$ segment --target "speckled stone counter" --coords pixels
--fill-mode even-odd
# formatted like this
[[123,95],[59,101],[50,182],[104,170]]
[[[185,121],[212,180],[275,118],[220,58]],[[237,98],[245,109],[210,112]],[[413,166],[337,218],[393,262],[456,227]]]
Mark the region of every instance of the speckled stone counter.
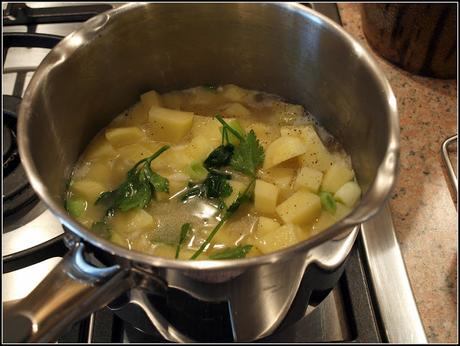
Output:
[[360,4],[352,4],[340,3],[339,8],[344,28],[371,52],[388,79],[397,98],[400,119],[401,139],[401,166],[398,181],[390,202],[395,227],[417,304],[429,342],[457,342],[457,221],[456,196],[448,178],[441,154],[441,144],[447,138],[458,133],[457,124],[457,81],[426,78],[413,75],[400,69],[378,56],[367,43],[361,27]]

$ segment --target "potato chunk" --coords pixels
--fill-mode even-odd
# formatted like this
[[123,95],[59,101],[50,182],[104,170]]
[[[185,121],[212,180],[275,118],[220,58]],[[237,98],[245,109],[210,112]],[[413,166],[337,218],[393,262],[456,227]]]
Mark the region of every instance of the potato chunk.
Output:
[[228,105],[223,109],[222,113],[227,116],[244,117],[248,117],[251,113],[247,108],[239,103],[233,103]]
[[344,184],[352,179],[354,175],[352,170],[341,164],[334,163],[326,172],[323,179],[321,186],[322,190],[329,192],[334,193]]
[[157,107],[162,107],[162,102],[160,96],[155,90],[151,90],[151,91],[145,93],[140,96],[141,101],[144,106],[147,110],[151,110],[149,109],[154,106]]
[[323,172],[305,166],[301,168],[300,172],[298,174],[293,187],[297,190],[302,187],[306,188],[312,192],[317,193],[322,181],[323,176]]
[[299,226],[291,224],[287,224],[280,227],[272,231],[265,234],[256,240],[256,244],[257,248],[264,254],[280,250],[287,247],[294,245],[298,242],[297,234]]
[[139,143],[136,143],[128,145],[118,148],[117,150],[122,158],[129,161],[133,164],[134,164],[143,159],[147,157],[152,155],[153,153],[150,149]]
[[254,197],[254,201],[255,209],[260,212],[268,214],[274,214],[277,202],[279,192],[279,188],[277,186],[258,179],[255,184]]
[[188,133],[192,126],[193,118],[193,112],[185,112],[174,110],[158,107],[152,107],[149,112],[149,120],[152,125],[152,134],[155,140],[175,143],[179,141]]
[[226,98],[231,101],[237,102],[241,102],[248,95],[247,91],[237,86],[232,84],[228,84],[228,85],[223,86],[223,90],[222,95]]
[[98,136],[91,144],[88,149],[85,153],[85,160],[108,159],[115,158],[118,154],[112,145],[106,140],[104,136]]
[[273,219],[261,216],[258,220],[257,227],[255,234],[256,237],[262,237],[266,234],[271,232],[274,231],[280,227],[280,224],[274,220]]
[[281,136],[269,145],[266,150],[264,163],[263,168],[267,169],[292,158],[304,154],[307,150],[307,146],[300,138],[296,137]]
[[220,130],[221,126],[219,122],[215,119],[211,117],[205,116],[195,115],[193,119],[193,125],[192,123],[191,133],[192,137],[202,136],[208,140],[210,144],[214,147],[218,146],[221,142],[221,132]]
[[295,174],[295,170],[293,168],[279,167],[273,167],[269,169],[261,171],[261,175],[262,179],[275,185],[279,187],[280,191],[279,192],[279,200],[281,201],[285,199],[294,192],[291,188],[291,183]]
[[77,195],[82,197],[88,201],[88,202],[93,204],[102,192],[106,191],[106,187],[101,183],[95,181],[89,180],[79,180],[81,181],[76,181],[72,184],[71,189]]
[[337,201],[342,202],[345,206],[349,207],[353,207],[359,198],[361,194],[361,189],[357,183],[353,181],[351,181],[346,183],[341,187],[340,187],[334,195],[334,197]]
[[144,133],[137,127],[122,127],[120,128],[113,128],[105,130],[105,135],[106,139],[110,142],[112,146],[116,148],[135,143],[139,141],[144,137]]
[[288,126],[282,127],[280,131],[282,136],[296,136],[302,139],[307,146],[307,150],[300,158],[302,165],[324,172],[326,170],[330,167],[333,161],[332,156],[322,142],[315,130],[313,125],[308,125],[310,126],[298,127]]
[[285,223],[292,223],[300,225],[308,223],[312,223],[321,211],[321,205],[320,198],[316,195],[306,190],[301,189],[290,197],[285,201],[276,207],[276,210],[278,214]]

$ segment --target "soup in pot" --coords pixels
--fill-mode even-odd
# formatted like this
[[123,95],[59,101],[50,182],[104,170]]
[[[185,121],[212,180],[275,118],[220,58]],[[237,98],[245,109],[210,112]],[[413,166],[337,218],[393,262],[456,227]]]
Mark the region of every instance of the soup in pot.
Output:
[[153,90],[141,95],[139,102],[118,116],[92,140],[80,158],[70,180],[66,198],[66,210],[80,223],[100,236],[129,249],[159,256],[184,260],[235,259],[266,254],[291,246],[308,238],[333,224],[348,214],[361,197],[361,190],[356,181],[350,158],[336,140],[322,128],[302,106],[288,103],[275,95],[244,89],[234,85],[227,85],[219,87],[202,86],[180,91],[174,91],[161,95]]

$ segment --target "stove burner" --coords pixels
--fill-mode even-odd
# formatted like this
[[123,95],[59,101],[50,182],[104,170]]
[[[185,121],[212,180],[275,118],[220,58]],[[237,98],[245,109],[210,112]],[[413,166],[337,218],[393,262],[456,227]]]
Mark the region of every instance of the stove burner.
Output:
[[[38,199],[35,193],[29,183],[21,162],[18,151],[16,136],[17,114],[21,99],[13,96],[3,95],[3,114],[4,118],[3,131],[3,193],[2,197],[4,206],[3,213],[5,224],[12,219],[20,217],[25,214],[37,204]],[[4,230],[8,227],[3,227]]]

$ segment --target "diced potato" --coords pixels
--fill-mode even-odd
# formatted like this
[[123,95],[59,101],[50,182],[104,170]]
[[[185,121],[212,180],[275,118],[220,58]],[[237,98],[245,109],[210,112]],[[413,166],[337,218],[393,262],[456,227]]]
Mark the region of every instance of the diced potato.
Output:
[[173,109],[180,110],[182,105],[185,101],[185,97],[182,92],[174,91],[162,95],[161,98],[163,105],[163,107]]
[[118,212],[113,216],[111,221],[115,229],[119,230],[121,232],[126,235],[140,230],[154,227],[155,221],[153,217],[147,212],[143,209],[132,209],[125,212]]
[[258,249],[264,254],[276,251],[293,245],[298,242],[297,233],[299,230],[297,225],[287,224],[280,227],[273,231],[266,234],[262,237],[258,239],[256,244]]
[[247,96],[247,91],[237,86],[232,84],[228,84],[228,85],[223,86],[223,90],[222,95],[230,101],[239,102],[243,101],[246,96]]
[[346,183],[341,187],[340,187],[334,195],[334,198],[338,201],[342,202],[345,206],[349,207],[353,207],[359,198],[361,194],[361,189],[357,183],[353,181],[351,181]]
[[327,170],[331,165],[333,161],[331,155],[316,132],[313,125],[300,127],[287,126],[280,129],[281,136],[296,136],[303,139],[307,145],[307,151],[300,157],[302,166],[305,166],[322,171]]
[[142,102],[137,102],[128,112],[128,116],[126,120],[126,124],[129,125],[139,125],[147,122],[148,120],[148,110],[144,105]]
[[266,169],[273,167],[282,162],[303,154],[307,151],[307,147],[303,141],[299,137],[294,137],[282,136],[270,144],[266,150],[264,163],[263,168]]
[[195,115],[193,119],[193,125],[192,123],[191,133],[192,137],[202,136],[208,140],[213,147],[218,146],[221,142],[221,132],[220,130],[221,126],[219,122],[215,118],[204,116]]
[[139,141],[144,137],[144,133],[137,127],[123,127],[121,128],[113,128],[105,130],[105,136],[108,141],[112,144],[112,146],[116,148],[135,143]]
[[122,158],[129,161],[133,164],[134,164],[143,159],[147,157],[152,155],[154,153],[149,149],[145,147],[145,146],[138,143],[134,143],[134,144],[127,145],[119,148],[117,150]]
[[162,102],[160,96],[155,90],[151,90],[151,91],[145,93],[140,96],[141,101],[144,106],[148,111],[152,107],[162,107]]
[[84,155],[86,160],[105,159],[110,159],[115,158],[118,154],[111,144],[106,140],[104,136],[98,136],[94,142],[89,146],[89,150],[86,151]]
[[199,106],[208,105],[214,103],[217,95],[215,91],[205,87],[202,87],[198,88],[194,88],[189,91],[190,96],[193,96],[188,99],[190,105],[201,105]]
[[168,201],[170,196],[169,195],[167,192],[155,191],[155,200],[159,202],[164,202]]
[[214,149],[213,145],[209,141],[209,140],[200,134],[192,139],[185,150],[186,153],[192,160],[201,162],[205,160],[208,156]]
[[240,193],[242,194],[245,190],[247,186],[247,185],[239,181],[234,180],[230,180],[229,182],[228,180],[229,185],[232,187],[232,191],[231,195],[225,198],[224,201],[227,206],[229,206],[236,201],[237,197],[238,199],[238,194]]
[[321,186],[321,190],[329,192],[334,193],[343,185],[347,182],[351,180],[354,176],[353,171],[341,164],[334,164],[326,171]]
[[316,170],[309,167],[302,167],[298,174],[293,187],[297,190],[302,187],[306,188],[312,192],[317,193],[322,181],[323,175],[321,171]]
[[175,174],[165,177],[168,179],[169,183],[169,192],[170,196],[172,196],[180,191],[182,191],[187,186],[188,182],[188,176],[184,174],[180,173],[175,173]]
[[89,180],[79,180],[81,181],[76,181],[72,183],[71,190],[78,196],[80,196],[87,200],[89,203],[93,204],[102,192],[107,191],[106,186],[101,183],[95,181]]
[[99,182],[102,184],[106,184],[110,185],[110,183],[112,179],[112,170],[109,163],[107,162],[97,162],[99,161],[91,163],[91,164],[87,173],[85,177],[86,179],[94,181]]
[[141,209],[135,209],[127,212],[125,212],[127,217],[127,227],[133,230],[148,228],[154,226],[154,218],[148,213],[145,210]]
[[321,211],[321,205],[320,198],[316,195],[306,190],[301,189],[295,193],[285,201],[276,207],[276,210],[278,214],[285,223],[292,223],[300,225],[310,223],[312,223]]
[[278,196],[279,192],[279,188],[277,186],[259,179],[255,182],[254,199],[254,204],[257,211],[268,214],[274,214],[277,203]]
[[[177,248],[171,245],[160,243],[158,243],[155,247],[152,253],[156,256],[172,259],[175,258],[176,249]],[[182,248],[179,254],[180,258],[181,253],[183,249]]]
[[239,232],[235,232],[235,230],[224,226],[224,227],[219,230],[215,235],[212,241],[213,244],[224,245],[228,247],[232,247],[236,246],[238,241],[241,237],[241,233]]
[[262,146],[266,149],[268,145],[278,137],[279,137],[279,134],[274,127],[268,125],[268,124],[256,122],[251,124],[247,127],[247,133],[251,130],[253,130],[256,135],[259,142]]
[[128,239],[116,232],[112,232],[112,234],[110,240],[116,244],[117,244],[124,247],[130,248],[130,243]]
[[271,232],[274,231],[280,227],[280,224],[274,220],[273,219],[262,216],[258,218],[257,228],[255,231],[255,236],[258,237],[262,237],[266,234]]
[[279,192],[279,200],[284,201],[288,197],[294,192],[291,188],[291,183],[295,174],[295,169],[282,167],[276,166],[278,167],[273,167],[267,170],[262,170],[260,173],[261,178],[268,182],[274,184],[279,187],[280,191]]
[[316,234],[321,231],[331,226],[335,223],[337,222],[337,217],[328,212],[323,210],[317,220],[314,224],[312,228],[313,234]]
[[290,104],[283,102],[276,102],[274,105],[274,115],[278,120],[279,123],[284,124],[291,124],[304,115],[304,108],[300,105]]
[[192,126],[194,113],[190,112],[185,112],[169,109],[158,107],[152,107],[149,112],[149,120],[152,125],[152,134],[155,140],[175,143],[179,141],[188,133]]
[[336,203],[336,210],[335,215],[338,221],[342,219],[349,214],[352,210],[352,209],[346,206],[341,203]]
[[251,113],[247,108],[239,103],[232,103],[228,105],[222,110],[223,114],[227,116],[244,117],[248,117]]

